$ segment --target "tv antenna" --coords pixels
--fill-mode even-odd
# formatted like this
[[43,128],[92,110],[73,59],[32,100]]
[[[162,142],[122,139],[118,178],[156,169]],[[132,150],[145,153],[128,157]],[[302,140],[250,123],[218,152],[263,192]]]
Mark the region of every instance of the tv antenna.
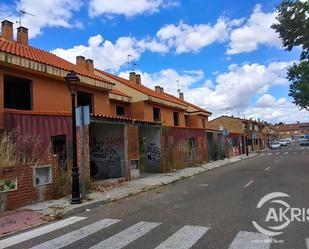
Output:
[[134,73],[137,65],[138,67],[138,63],[133,63],[132,66],[132,70]]
[[128,70],[130,70],[131,60],[132,55],[130,54],[128,54],[127,57],[127,66]]
[[19,27],[23,26],[22,25],[22,17],[25,15],[27,15],[35,17],[36,16],[32,14],[25,11],[25,9],[21,10],[19,10],[19,21],[16,21],[16,23],[19,23]]
[[179,88],[184,85],[180,85],[180,81],[178,79],[177,81],[177,85],[178,89],[177,90],[178,94],[182,93],[181,89]]

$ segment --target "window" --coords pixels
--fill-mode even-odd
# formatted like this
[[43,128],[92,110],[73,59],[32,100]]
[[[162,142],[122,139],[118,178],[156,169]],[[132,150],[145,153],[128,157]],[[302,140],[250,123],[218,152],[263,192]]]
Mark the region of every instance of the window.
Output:
[[116,115],[119,116],[125,116],[125,110],[124,106],[116,106]]
[[39,166],[34,168],[35,180],[34,186],[35,185],[43,185],[50,184],[52,181],[51,167],[48,165],[46,166]]
[[174,126],[179,126],[179,113],[177,112],[173,112]]
[[202,128],[206,128],[206,123],[205,119],[202,119]]
[[59,167],[65,170],[67,169],[67,159],[66,140],[66,135],[60,135],[58,136],[54,136],[51,138],[52,144],[52,148],[53,154],[57,156],[58,160],[58,163]]
[[17,190],[17,178],[15,177],[12,178],[0,179],[0,192],[5,192],[10,191]]
[[157,122],[161,121],[161,116],[160,109],[159,108],[155,108],[154,106],[153,111],[153,119],[156,123]]
[[183,116],[185,117],[185,126],[189,126],[189,116],[187,115]]
[[90,113],[93,113],[93,108],[92,103],[93,95],[90,93],[85,92],[77,91],[77,106],[85,106],[89,105],[90,109]]
[[14,76],[4,75],[4,107],[10,109],[27,110],[31,110],[32,108],[32,81],[27,79],[16,77]]
[[232,146],[235,147],[239,145],[238,140],[238,138],[234,137],[232,139]]

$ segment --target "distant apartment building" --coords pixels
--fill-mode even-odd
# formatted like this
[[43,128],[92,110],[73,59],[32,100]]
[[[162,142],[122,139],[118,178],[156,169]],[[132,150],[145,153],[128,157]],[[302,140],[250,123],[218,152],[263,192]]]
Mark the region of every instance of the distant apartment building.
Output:
[[309,134],[309,123],[303,123],[297,122],[299,123],[285,124],[281,124],[275,125],[275,128],[280,138],[287,138],[298,139],[302,136],[306,134]]
[[249,119],[238,118],[233,116],[221,116],[214,119],[209,122],[210,127],[218,129],[222,131],[226,129],[228,133],[227,137],[226,135],[227,151],[229,156],[234,156],[244,154],[246,153],[248,147],[248,152],[257,151],[263,149],[267,147],[269,138],[265,131],[266,124],[262,122]]

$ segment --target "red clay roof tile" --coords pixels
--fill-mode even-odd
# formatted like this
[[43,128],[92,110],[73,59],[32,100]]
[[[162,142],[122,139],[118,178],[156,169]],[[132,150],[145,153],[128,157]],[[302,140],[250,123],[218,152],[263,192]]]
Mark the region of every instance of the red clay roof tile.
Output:
[[41,63],[56,67],[68,71],[73,70],[80,75],[88,77],[97,80],[110,84],[113,84],[96,75],[92,72],[82,68],[59,57],[53,54],[43,50],[29,46],[20,44],[14,41],[9,41],[5,39],[0,37],[0,51],[18,56],[35,61]]
[[133,83],[128,80],[112,74],[106,72],[98,69],[96,69],[98,72],[107,76],[128,86],[140,92],[153,97],[157,98],[174,103],[179,105],[186,106],[188,105],[181,101],[171,97],[164,93],[159,93],[147,87],[142,85],[138,85]]

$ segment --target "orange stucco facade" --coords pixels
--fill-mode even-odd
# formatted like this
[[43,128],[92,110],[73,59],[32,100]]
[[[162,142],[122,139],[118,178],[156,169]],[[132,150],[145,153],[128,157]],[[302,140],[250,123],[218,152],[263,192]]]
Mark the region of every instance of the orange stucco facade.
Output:
[[[3,126],[4,113],[13,111],[23,113],[31,114],[54,115],[71,115],[71,100],[70,93],[64,81],[64,80],[45,76],[30,72],[18,70],[14,68],[4,67],[1,66],[0,73],[0,85],[1,89],[4,89],[4,75],[9,75],[31,80],[32,104],[31,110],[20,110],[4,109],[4,90],[0,91],[0,126]],[[107,91],[94,89],[84,86],[80,86],[77,90],[89,93],[93,95],[93,101],[92,101],[94,113],[99,114],[110,115],[110,110],[109,105],[110,105],[108,93]]]

